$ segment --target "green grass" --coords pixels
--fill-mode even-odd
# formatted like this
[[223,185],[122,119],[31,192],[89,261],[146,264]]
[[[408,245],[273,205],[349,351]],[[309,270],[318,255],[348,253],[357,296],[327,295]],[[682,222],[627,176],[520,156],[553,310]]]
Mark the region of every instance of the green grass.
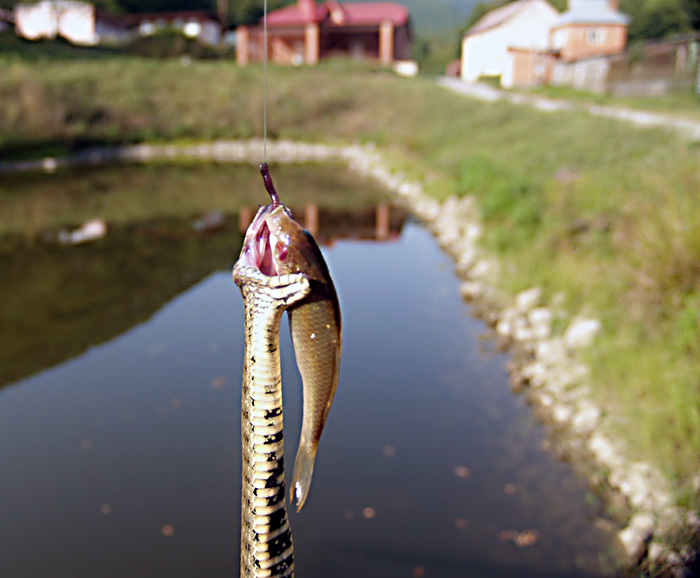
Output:
[[[618,418],[619,433],[634,458],[650,457],[676,480],[680,496],[697,473],[700,453],[700,361],[698,320],[700,313],[700,201],[700,148],[663,129],[644,130],[577,112],[544,113],[505,103],[483,104],[449,93],[425,78],[401,79],[385,71],[334,63],[313,69],[270,68],[269,127],[270,137],[339,143],[375,142],[397,168],[425,182],[429,193],[441,199],[451,194],[474,194],[478,198],[486,227],[484,242],[504,263],[503,287],[511,293],[538,284],[550,296],[562,292],[570,312],[584,311],[601,319],[606,333],[590,351],[596,397]],[[204,62],[186,66],[178,62],[115,58],[98,61],[64,62],[61,66],[12,60],[0,80],[0,155],[38,154],[48,146],[69,149],[89,144],[183,139],[244,138],[262,135],[262,68],[239,69],[227,62]]]

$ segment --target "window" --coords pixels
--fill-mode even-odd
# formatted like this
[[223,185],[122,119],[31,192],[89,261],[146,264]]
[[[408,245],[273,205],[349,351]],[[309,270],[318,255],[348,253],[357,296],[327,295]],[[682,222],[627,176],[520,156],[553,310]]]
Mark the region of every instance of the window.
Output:
[[598,46],[603,44],[604,38],[604,30],[600,28],[590,28],[586,30],[586,44]]

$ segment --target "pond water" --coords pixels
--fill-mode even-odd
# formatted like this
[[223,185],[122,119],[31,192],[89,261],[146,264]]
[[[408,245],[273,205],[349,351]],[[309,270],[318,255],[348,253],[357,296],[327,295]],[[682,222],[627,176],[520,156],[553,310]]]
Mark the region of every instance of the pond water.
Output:
[[[11,578],[222,577],[237,576],[240,511],[240,389],[243,343],[242,299],[229,273],[240,249],[243,228],[265,191],[251,167],[131,167],[47,176],[1,177],[0,212],[6,216],[0,250],[1,290],[0,353],[0,530],[0,576]],[[527,577],[601,576],[607,563],[610,538],[600,521],[604,508],[567,466],[547,451],[546,437],[524,400],[510,393],[505,366],[508,358],[484,339],[486,328],[460,299],[452,264],[421,226],[382,199],[381,191],[332,167],[277,168],[273,170],[278,188],[302,222],[315,229],[338,288],[344,317],[344,353],[339,388],[321,444],[310,498],[301,514],[291,513],[298,577]],[[300,429],[301,388],[286,325],[283,321],[282,358],[288,477]],[[58,243],[58,230],[96,216],[107,220],[106,237],[76,246]]]

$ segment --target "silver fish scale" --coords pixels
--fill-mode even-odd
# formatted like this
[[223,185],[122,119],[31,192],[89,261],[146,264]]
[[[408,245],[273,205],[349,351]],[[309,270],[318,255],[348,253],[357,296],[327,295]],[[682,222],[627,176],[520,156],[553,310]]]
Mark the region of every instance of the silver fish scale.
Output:
[[241,561],[240,578],[289,577],[294,576],[293,543],[285,504],[283,421],[279,342],[279,333],[282,314],[286,308],[308,294],[309,282],[302,274],[268,278],[250,267],[234,267],[234,280],[239,286],[243,295],[245,314],[245,342],[242,396],[242,463]]

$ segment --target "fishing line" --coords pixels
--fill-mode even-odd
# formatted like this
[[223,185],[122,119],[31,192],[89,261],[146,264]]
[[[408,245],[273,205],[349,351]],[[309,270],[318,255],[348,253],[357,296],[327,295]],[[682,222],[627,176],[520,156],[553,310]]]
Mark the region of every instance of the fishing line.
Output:
[[268,24],[267,17],[268,13],[267,0],[264,0],[264,13],[263,17],[264,39],[264,67],[263,74],[264,78],[263,111],[263,162],[260,166],[260,171],[266,189],[271,198],[271,207],[275,208],[280,205],[279,197],[274,187],[267,162],[267,142],[268,138],[267,133],[268,85]]
[[267,125],[268,91],[268,8],[268,4],[267,0],[264,0],[264,13],[263,17],[264,37],[264,67],[263,74],[264,78],[263,113],[263,150],[264,164],[267,165]]

